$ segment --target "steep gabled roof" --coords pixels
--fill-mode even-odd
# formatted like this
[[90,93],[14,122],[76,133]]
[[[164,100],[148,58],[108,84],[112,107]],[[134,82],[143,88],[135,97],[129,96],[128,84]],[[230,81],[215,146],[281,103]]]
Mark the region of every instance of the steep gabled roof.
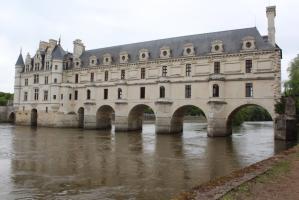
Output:
[[183,46],[188,43],[192,43],[194,47],[196,52],[196,56],[208,55],[211,51],[211,42],[217,40],[222,40],[224,48],[224,53],[235,53],[239,52],[242,48],[242,39],[247,36],[255,37],[255,44],[257,50],[269,50],[275,48],[270,43],[266,42],[258,31],[256,27],[252,27],[250,28],[238,29],[218,32],[208,33],[193,35],[170,38],[144,42],[122,45],[104,48],[95,49],[86,51],[80,57],[83,64],[83,67],[87,67],[89,63],[89,57],[94,55],[101,60],[102,56],[106,53],[110,53],[113,58],[113,63],[119,63],[119,52],[126,51],[130,56],[130,63],[138,62],[140,49],[148,49],[150,54],[150,60],[158,59],[160,55],[160,47],[167,46],[171,49],[172,55],[171,57],[176,58],[182,56],[183,52]]
[[58,60],[63,60],[64,57],[66,53],[63,49],[59,43],[54,49],[52,53],[52,58]]
[[21,52],[20,54],[15,65],[21,66],[25,66],[23,58]]

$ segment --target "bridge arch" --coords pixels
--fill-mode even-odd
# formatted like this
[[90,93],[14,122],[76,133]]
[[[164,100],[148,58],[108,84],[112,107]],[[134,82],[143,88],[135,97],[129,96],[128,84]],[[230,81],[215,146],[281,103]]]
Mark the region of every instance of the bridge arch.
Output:
[[[142,130],[143,121],[144,117],[144,114],[146,110],[152,110],[155,115],[154,109],[150,106],[145,104],[139,104],[134,106],[130,109],[128,116],[128,129],[129,131]],[[156,118],[156,116],[153,117]]]
[[266,112],[266,115],[270,117],[273,122],[274,117],[275,117],[273,112],[266,106],[264,106],[259,104],[253,103],[249,103],[251,104],[243,104],[236,107],[229,112],[228,111],[228,115],[226,119],[227,134],[232,134],[232,132],[233,120],[237,113],[244,108],[252,106],[255,107],[259,108]]
[[202,114],[207,121],[206,113],[202,109],[197,106],[191,105],[183,105],[174,110],[174,111],[172,114],[170,124],[170,132],[173,133],[178,133],[183,132],[183,124],[185,115],[193,109],[197,109],[200,112],[201,116]]
[[108,105],[103,105],[99,107],[96,113],[96,128],[99,129],[111,129],[112,125],[112,121],[115,113],[115,111],[112,106]]
[[84,111],[85,113],[84,107],[80,107],[78,110],[78,127],[80,128],[84,128]]
[[36,127],[37,125],[38,116],[37,109],[35,109],[35,108],[31,110],[31,124],[30,122],[31,126]]
[[15,113],[13,112],[11,112],[8,117],[8,121],[11,123],[15,123],[16,119]]

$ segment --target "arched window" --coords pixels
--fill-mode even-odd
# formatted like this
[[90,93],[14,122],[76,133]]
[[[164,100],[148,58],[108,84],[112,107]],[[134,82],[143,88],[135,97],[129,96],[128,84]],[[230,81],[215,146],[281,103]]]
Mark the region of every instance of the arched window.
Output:
[[118,99],[122,99],[122,89],[120,88],[118,88]]
[[88,88],[87,93],[87,99],[89,100],[91,97],[91,92]]
[[219,97],[219,86],[216,84],[214,84],[213,87],[213,97]]
[[165,87],[164,86],[160,86],[160,98],[165,98]]

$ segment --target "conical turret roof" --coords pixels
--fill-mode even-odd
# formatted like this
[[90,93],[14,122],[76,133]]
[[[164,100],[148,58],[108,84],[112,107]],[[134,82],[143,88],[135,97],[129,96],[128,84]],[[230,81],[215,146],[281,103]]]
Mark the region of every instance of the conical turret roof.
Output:
[[25,66],[23,58],[21,52],[20,54],[15,65],[21,66]]
[[66,53],[63,49],[59,43],[54,49],[52,53],[52,58],[58,60],[63,60],[64,57]]

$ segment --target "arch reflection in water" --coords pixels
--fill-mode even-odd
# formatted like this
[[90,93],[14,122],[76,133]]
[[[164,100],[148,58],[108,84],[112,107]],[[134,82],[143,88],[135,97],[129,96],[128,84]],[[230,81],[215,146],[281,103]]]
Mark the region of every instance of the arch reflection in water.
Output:
[[185,123],[184,133],[175,135],[154,135],[154,124],[144,124],[142,132],[118,133],[114,135],[114,128],[110,131],[68,129],[42,128],[32,129],[25,127],[0,127],[10,134],[0,134],[1,145],[5,148],[0,149],[0,155],[11,155],[11,170],[6,172],[12,182],[0,182],[0,193],[7,194],[3,198],[17,199],[25,196],[29,198],[59,199],[95,199],[99,197],[106,199],[169,199],[180,191],[189,189],[200,183],[219,176],[225,175],[234,170],[268,157],[274,154],[274,147],[272,123],[249,123],[245,122],[239,129],[234,129],[234,134],[229,138],[208,138],[203,124],[193,123]]

